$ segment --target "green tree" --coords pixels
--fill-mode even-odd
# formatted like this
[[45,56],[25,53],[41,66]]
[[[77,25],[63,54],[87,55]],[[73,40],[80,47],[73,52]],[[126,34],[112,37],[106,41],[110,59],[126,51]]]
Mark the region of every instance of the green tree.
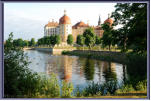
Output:
[[71,45],[73,44],[73,37],[70,33],[70,35],[68,35],[67,42],[70,46]]
[[14,46],[18,46],[17,39],[15,39],[14,38],[13,43]]
[[24,40],[24,46],[28,47],[27,46],[29,45],[28,40]]
[[61,43],[61,39],[60,35],[56,35],[55,38],[57,46],[58,45]]
[[13,44],[13,33],[10,33],[9,37],[4,45],[4,97],[23,97],[24,95],[28,95],[30,97],[34,95],[38,87],[38,75],[36,73],[32,73],[28,68],[28,66],[29,62],[27,60],[28,58],[24,53],[21,48],[22,47],[15,47],[17,46]]
[[54,34],[50,36],[50,41],[52,46],[54,46],[56,44],[55,35],[56,34]]
[[34,38],[32,38],[30,42],[30,46],[35,46],[36,43]]
[[39,38],[37,44],[40,45],[44,45],[45,43],[44,38],[40,38],[40,40]]
[[23,42],[22,38],[17,39],[13,40],[13,44],[18,47],[24,47],[24,40]]
[[78,35],[77,38],[76,43],[79,45],[83,46],[85,43],[85,37],[84,39],[83,35]]
[[89,48],[90,50],[92,46],[94,46],[96,39],[93,28],[89,28],[84,31],[83,35],[85,38],[85,43]]
[[101,25],[103,26],[102,27],[104,31],[103,36],[101,39],[102,41],[102,45],[107,46],[109,47],[109,51],[110,51],[110,46],[111,48],[113,38],[112,35],[113,34],[112,31],[112,27],[108,25],[110,24],[106,23]]
[[118,25],[122,25],[121,29],[120,27],[119,30],[119,36],[121,40],[120,42],[119,40],[119,45],[123,47],[121,48],[124,50],[127,48],[132,48],[134,52],[139,53],[137,54],[147,53],[147,4],[145,3],[119,3],[114,7],[116,8],[115,10],[112,14],[112,16],[115,20],[115,26]]
[[50,36],[46,36],[42,39],[44,40],[44,45],[50,45],[51,43]]
[[38,39],[37,43],[38,45],[38,46],[42,44],[41,39],[42,38]]
[[18,46],[23,47],[24,46],[24,42],[23,42],[22,38],[20,38],[17,40]]
[[102,44],[101,43],[101,38],[100,37],[96,35],[96,40],[95,44],[98,45]]

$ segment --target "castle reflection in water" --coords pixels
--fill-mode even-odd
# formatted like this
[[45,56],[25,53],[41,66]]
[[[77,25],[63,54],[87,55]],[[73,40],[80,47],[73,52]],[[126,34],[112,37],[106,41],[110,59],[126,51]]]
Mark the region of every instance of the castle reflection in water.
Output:
[[86,58],[79,57],[75,56],[57,55],[53,55],[49,53],[45,52],[37,51],[33,50],[29,50],[24,52],[27,53],[30,62],[29,67],[33,72],[36,72],[40,74],[47,74],[56,73],[60,83],[61,80],[65,80],[67,82],[72,82],[75,88],[77,85],[82,88],[86,86],[89,82],[93,81],[96,83],[101,83],[99,84],[105,83],[109,81],[115,80],[121,85],[129,80],[130,81],[137,79],[137,78],[142,79],[144,78],[146,74],[145,74],[147,70],[146,71],[144,67],[138,69],[138,66],[125,65],[117,63],[104,61]]
[[120,83],[121,83],[127,79],[126,66],[119,64],[111,62],[108,62],[102,61],[86,58],[81,58],[74,56],[64,56],[60,55],[62,56],[55,56],[51,57],[54,59],[49,59],[47,63],[45,63],[46,73],[47,74],[56,73],[59,77],[61,80],[65,80],[67,82],[73,82],[77,84],[79,84],[83,82],[92,81],[102,83],[107,82],[111,80],[116,80]]

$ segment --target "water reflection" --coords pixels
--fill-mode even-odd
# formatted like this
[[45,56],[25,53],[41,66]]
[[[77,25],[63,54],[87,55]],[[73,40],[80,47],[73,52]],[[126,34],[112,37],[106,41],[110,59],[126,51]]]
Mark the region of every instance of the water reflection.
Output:
[[72,62],[74,59],[69,58],[71,57],[65,56],[59,56],[61,58],[55,58],[58,56],[56,56],[52,58],[51,58],[45,66],[46,66],[46,74],[50,74],[55,72],[58,76],[59,75],[60,78],[65,80],[67,82],[71,81],[72,75]]
[[88,58],[88,60],[87,58],[84,66],[84,72],[86,80],[93,80],[94,76],[95,69],[94,68],[94,60],[92,60]]
[[117,77],[115,70],[115,63],[108,62],[104,62],[103,68],[105,69],[103,70],[105,81],[107,82],[111,80],[117,80],[116,75]]
[[63,62],[64,66],[64,80],[67,82],[71,80],[72,74],[72,58],[71,60],[68,56],[64,56]]
[[42,52],[36,51],[27,51],[25,52],[29,54],[28,55],[32,63],[29,66],[32,70],[39,73],[43,73],[47,74],[56,73],[58,76],[59,80],[64,80],[67,82],[72,82],[74,86],[76,86],[78,85],[83,87],[87,85],[89,81],[92,81],[102,83],[106,83],[109,81],[113,80],[117,80],[119,84],[121,84],[128,79],[126,66],[121,64],[110,62],[96,60],[87,58],[83,58],[75,56],[70,56],[56,55],[52,55],[49,53]]
[[123,65],[123,83],[125,84],[128,77],[127,76],[127,71],[126,73],[127,69],[126,71],[126,65]]

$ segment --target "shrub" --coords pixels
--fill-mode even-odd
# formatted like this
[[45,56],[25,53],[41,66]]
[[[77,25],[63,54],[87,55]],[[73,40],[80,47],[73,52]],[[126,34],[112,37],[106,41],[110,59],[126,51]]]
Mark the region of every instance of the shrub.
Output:
[[73,90],[74,88],[72,83],[68,83],[64,81],[62,81],[62,97],[66,97],[64,98],[69,97],[71,97],[73,92]]
[[99,83],[95,83],[94,82],[90,83],[87,87],[84,88],[84,96],[90,96],[93,95],[91,96],[98,94],[96,93],[100,92],[101,88],[101,85]]
[[82,89],[81,91],[78,85],[75,90],[76,94],[75,95],[76,97],[80,97],[84,95],[83,94]]
[[40,91],[41,93],[40,94],[45,96],[48,97],[59,97],[60,95],[60,88],[58,80],[55,74],[53,72],[50,76],[50,77],[43,76],[41,79],[41,84],[39,93]]
[[118,88],[117,81],[115,80],[110,80],[112,81],[108,81],[108,82],[104,84],[102,88],[106,89],[107,92],[103,92],[103,94],[108,94],[106,93],[114,94],[115,92]]
[[125,85],[120,89],[117,91],[123,93],[127,93],[132,91],[136,91],[135,90],[131,84],[127,84]]
[[36,95],[38,83],[39,81],[39,75],[38,77],[37,73],[32,73],[30,69],[28,68],[28,64],[29,64],[27,55],[22,51],[22,49],[23,48],[17,47],[13,44],[13,33],[10,33],[9,37],[4,45],[4,97],[22,97],[26,96],[31,97],[35,95]]
[[147,91],[147,80],[142,80],[144,81],[139,81],[137,85],[136,86],[136,90],[141,91]]

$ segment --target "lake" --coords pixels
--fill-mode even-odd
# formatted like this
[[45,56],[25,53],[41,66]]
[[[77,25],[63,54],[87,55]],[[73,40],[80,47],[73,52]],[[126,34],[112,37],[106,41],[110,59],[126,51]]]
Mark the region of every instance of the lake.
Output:
[[72,82],[75,88],[77,86],[84,88],[90,82],[95,81],[93,82],[98,83],[102,84],[107,82],[111,80],[117,80],[118,84],[121,85],[122,85],[125,80],[128,79],[127,70],[126,66],[125,65],[113,62],[102,61],[93,59],[79,57],[77,56],[58,55],[53,55],[47,52],[43,52],[34,50],[26,50],[25,52],[29,58],[29,61],[31,61],[29,68],[34,72],[36,72],[40,74],[44,74],[48,75],[52,73],[53,73],[57,74],[59,81],[64,80],[67,82]]

